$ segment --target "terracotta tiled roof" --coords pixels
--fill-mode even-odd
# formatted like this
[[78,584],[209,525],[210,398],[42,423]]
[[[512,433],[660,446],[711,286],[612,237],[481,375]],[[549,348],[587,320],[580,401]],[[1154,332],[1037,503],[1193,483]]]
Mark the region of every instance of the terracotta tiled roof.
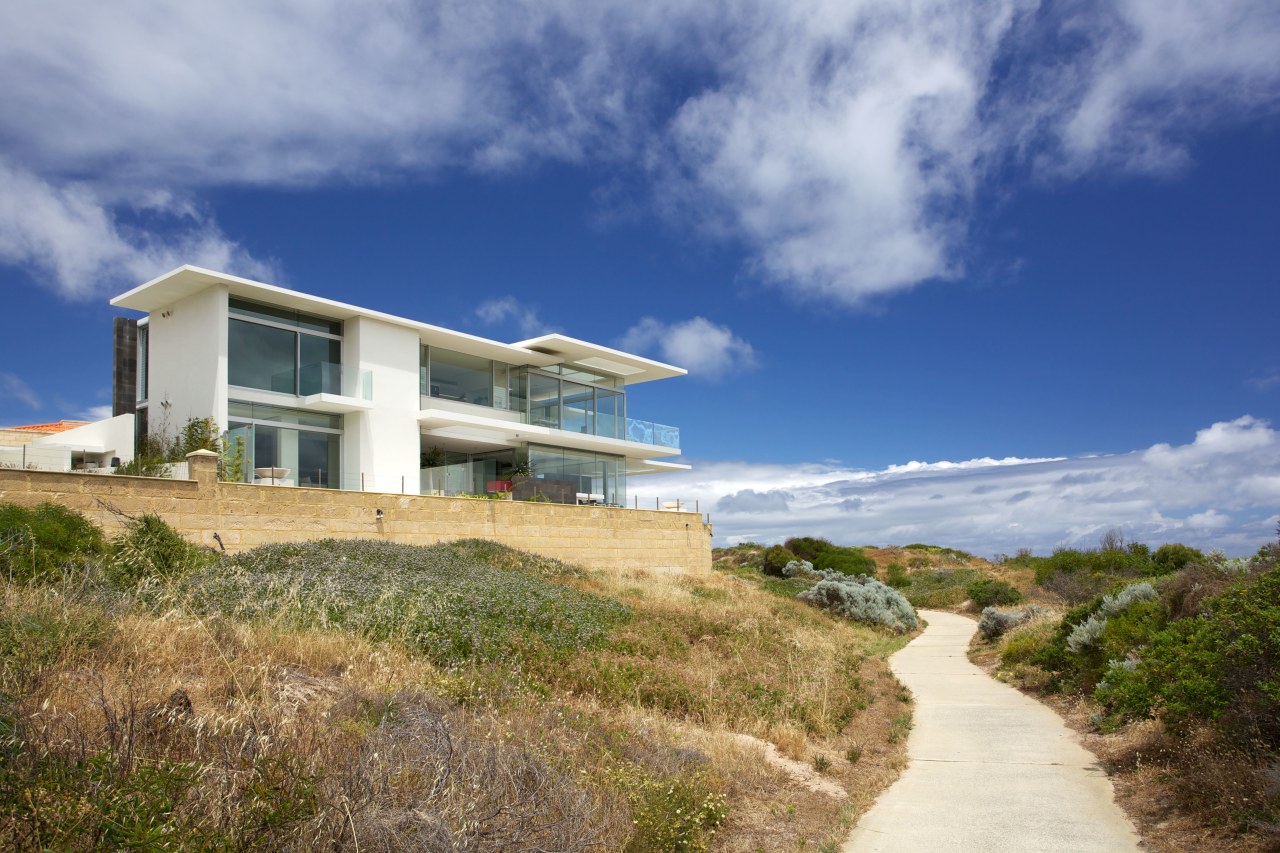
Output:
[[62,420],[62,421],[51,423],[26,425],[0,428],[3,429],[49,434],[59,433],[79,427],[91,423],[91,421],[75,420]]

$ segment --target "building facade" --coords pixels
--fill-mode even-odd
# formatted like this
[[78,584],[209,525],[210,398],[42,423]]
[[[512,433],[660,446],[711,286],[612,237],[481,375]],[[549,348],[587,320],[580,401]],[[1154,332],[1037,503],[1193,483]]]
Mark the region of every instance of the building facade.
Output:
[[200,268],[183,266],[114,298],[111,305],[145,313],[142,319],[117,325],[116,401],[132,397],[137,434],[174,433],[192,419],[211,418],[224,433],[231,457],[242,452],[238,473],[246,482],[384,492],[445,495],[511,493],[516,499],[626,506],[628,476],[688,468],[669,459],[680,454],[679,429],[629,416],[627,393],[636,384],[685,375],[684,369],[558,334],[508,344]]

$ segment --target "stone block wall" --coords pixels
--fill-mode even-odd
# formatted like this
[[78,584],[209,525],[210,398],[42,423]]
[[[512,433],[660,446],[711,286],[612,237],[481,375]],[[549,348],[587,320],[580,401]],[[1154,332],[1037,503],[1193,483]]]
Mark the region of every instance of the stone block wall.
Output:
[[711,529],[698,513],[640,510],[432,496],[415,496],[217,482],[215,454],[200,450],[189,457],[192,480],[174,480],[95,474],[0,469],[0,501],[28,506],[48,501],[75,508],[112,533],[124,523],[121,515],[157,514],[192,541],[218,549],[215,532],[227,551],[238,551],[264,543],[325,538],[365,538],[423,545],[465,538],[484,538],[594,569],[678,568],[693,571],[709,569],[711,562]]

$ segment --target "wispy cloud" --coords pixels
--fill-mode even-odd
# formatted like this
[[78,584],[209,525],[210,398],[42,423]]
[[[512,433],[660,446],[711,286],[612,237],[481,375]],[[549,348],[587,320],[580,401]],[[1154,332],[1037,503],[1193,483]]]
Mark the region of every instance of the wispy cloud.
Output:
[[41,409],[43,404],[41,399],[29,385],[16,375],[8,372],[0,372],[0,395],[17,400],[32,409]]
[[715,381],[732,373],[753,369],[757,364],[756,354],[751,344],[736,335],[726,326],[716,324],[702,317],[667,324],[652,317],[645,317],[625,333],[619,343],[620,349],[638,353],[657,352],[662,359],[689,370],[692,377]]
[[962,548],[986,555],[1029,547],[1044,553],[1058,545],[1093,545],[1108,528],[1120,527],[1128,538],[1155,543],[1179,541],[1202,547],[1219,547],[1233,554],[1250,553],[1273,536],[1280,499],[1280,435],[1268,422],[1247,416],[1201,429],[1190,443],[1179,445],[1162,444],[1125,454],[1073,458],[980,460],[891,466],[879,471],[861,471],[825,464],[787,466],[725,461],[697,462],[691,473],[635,478],[630,485],[642,505],[656,497],[682,498],[712,512],[717,542],[749,541],[776,542],[792,535],[822,535],[847,544],[929,542]]
[[1045,5],[1029,0],[959,3],[948,0],[625,2],[474,0],[428,4],[391,0],[351,8],[334,0],[223,3],[213,17],[197,4],[178,5],[157,16],[143,0],[85,3],[18,5],[0,32],[0,139],[4,139],[0,261],[23,267],[70,297],[86,296],[112,275],[143,279],[175,258],[243,269],[262,264],[206,214],[189,217],[170,205],[156,218],[129,215],[149,197],[195,198],[214,187],[375,183],[460,169],[499,175],[550,161],[604,166],[649,183],[653,208],[676,224],[743,245],[753,274],[797,294],[852,304],[959,272],[976,191],[1011,163],[1054,181],[1095,170],[1169,171],[1187,163],[1187,140],[1197,130],[1275,110],[1280,101],[1280,19],[1273,0],[1083,0]]
[[1246,380],[1246,384],[1250,385],[1260,391],[1269,391],[1274,388],[1280,386],[1280,369],[1279,369],[1257,375]]
[[113,407],[110,405],[96,405],[88,408],[78,413],[76,417],[84,420],[97,421],[113,417]]
[[522,337],[527,338],[556,331],[555,327],[545,322],[539,317],[537,307],[524,304],[512,296],[508,296],[484,301],[476,308],[475,315],[483,324],[490,326],[499,326],[509,324],[516,328]]

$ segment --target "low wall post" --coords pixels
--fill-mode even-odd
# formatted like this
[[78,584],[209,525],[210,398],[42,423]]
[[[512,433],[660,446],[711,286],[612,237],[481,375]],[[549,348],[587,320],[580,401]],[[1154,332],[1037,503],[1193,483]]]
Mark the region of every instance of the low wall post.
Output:
[[195,450],[185,456],[189,465],[189,477],[196,482],[201,490],[211,489],[216,485],[218,476],[217,467],[219,455],[211,450]]

